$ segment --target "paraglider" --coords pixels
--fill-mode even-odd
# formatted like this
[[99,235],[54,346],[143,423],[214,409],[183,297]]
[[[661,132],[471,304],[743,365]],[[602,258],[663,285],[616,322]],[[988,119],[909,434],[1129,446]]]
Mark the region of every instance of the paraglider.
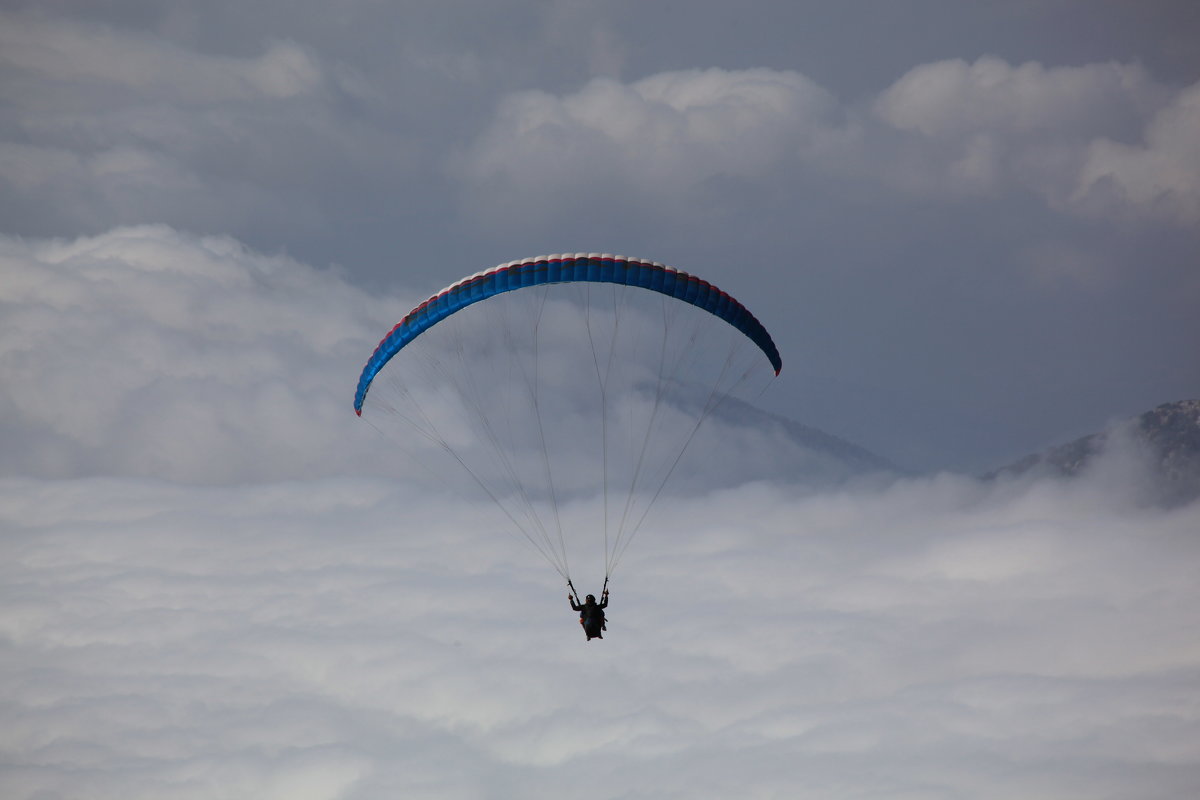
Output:
[[593,638],[603,639],[602,631],[607,630],[605,610],[608,606],[609,594],[606,587],[602,593],[602,602],[597,603],[594,595],[588,594],[583,604],[578,603],[576,597],[572,594],[567,594],[572,610],[579,613],[579,622],[585,633],[588,642]]
[[550,255],[510,262],[457,281],[416,306],[388,332],[364,366],[355,391],[354,411],[384,433],[417,469],[414,480],[428,475],[460,492],[481,492],[508,519],[506,529],[521,536],[571,585],[570,556],[590,540],[604,556],[603,601],[579,604],[572,586],[572,609],[588,609],[587,639],[603,637],[608,580],[704,422],[732,392],[764,388],[783,366],[769,332],[740,302],[707,281],[656,262],[602,254]]

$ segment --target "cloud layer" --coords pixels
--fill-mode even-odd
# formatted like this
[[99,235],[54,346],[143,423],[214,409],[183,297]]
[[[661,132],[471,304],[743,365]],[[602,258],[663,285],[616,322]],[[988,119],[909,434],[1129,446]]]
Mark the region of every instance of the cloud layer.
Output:
[[687,504],[666,501],[615,584],[609,634],[603,642],[585,643],[552,575],[519,541],[496,530],[489,514],[381,483],[338,480],[207,490],[126,481],[0,482],[3,541],[5,718],[3,794],[7,797],[186,798],[235,796],[329,798],[575,796],[579,797],[886,796],[1175,798],[1200,789],[1200,719],[1189,701],[1200,667],[1195,640],[1198,506],[1168,514],[1126,511],[1097,485],[981,486],[942,477],[871,491],[807,496],[752,485]]
[[0,309],[1,427],[7,443],[0,466],[8,474],[65,477],[84,475],[135,475],[183,481],[227,483],[338,472],[357,460],[351,453],[362,440],[362,426],[351,427],[353,382],[375,339],[389,326],[399,302],[372,298],[332,273],[314,270],[285,257],[256,255],[229,238],[188,236],[162,226],[118,229],[94,238],[29,242],[0,238]]

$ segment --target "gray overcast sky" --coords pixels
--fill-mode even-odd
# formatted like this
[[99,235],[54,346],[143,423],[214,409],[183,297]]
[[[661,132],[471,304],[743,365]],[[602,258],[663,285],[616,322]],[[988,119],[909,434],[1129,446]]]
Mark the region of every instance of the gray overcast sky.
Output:
[[[1169,511],[1144,507],[1144,466],[1120,436],[1082,479],[978,481],[966,476],[1167,401],[1200,396],[1200,6],[1191,2],[356,2],[5,2],[0,13],[0,687],[0,796],[7,798],[370,800],[377,798],[991,798],[1153,800],[1200,796],[1199,503]],[[656,259],[705,276],[746,303],[775,335],[785,366],[761,404],[926,474],[823,484],[809,478],[839,468],[757,416],[713,419],[621,564],[605,641],[584,643],[556,576],[489,505],[416,484],[411,466],[350,409],[355,379],[378,338],[411,306],[458,277],[516,257],[600,250]],[[581,491],[562,504],[575,565],[595,557],[599,498]],[[579,569],[576,585],[595,592],[596,569]]]
[[403,3],[55,3],[8,3],[0,38],[0,230],[25,237],[99,234],[118,224],[160,222],[195,233],[232,235],[253,247],[322,267],[336,264],[354,285],[426,294],[462,275],[513,258],[549,252],[604,251],[648,257],[699,273],[741,298],[774,331],[787,368],[764,404],[918,469],[984,469],[1166,401],[1199,395],[1200,289],[1200,157],[1197,142],[1200,12],[1189,2],[845,3],[467,3]]

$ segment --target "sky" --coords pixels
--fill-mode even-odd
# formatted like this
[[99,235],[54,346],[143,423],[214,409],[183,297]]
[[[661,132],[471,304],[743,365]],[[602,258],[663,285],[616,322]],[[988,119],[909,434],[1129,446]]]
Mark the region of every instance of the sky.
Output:
[[1188,0],[1146,2],[888,3],[430,2],[273,3],[221,2],[5,3],[0,44],[0,231],[32,239],[101,235],[120,226],[158,223],[194,235],[228,235],[261,253],[287,255],[366,289],[422,298],[462,276],[514,259],[558,252],[607,252],[652,259],[696,273],[737,296],[774,333],[786,368],[763,404],[913,469],[985,471],[1163,403],[1200,396],[1197,262],[1200,258],[1200,153],[1197,138],[1200,14]]
[[[970,477],[1167,402],[1200,396],[1200,50],[1200,10],[1191,2],[610,2],[6,2],[0,10],[0,687],[0,795],[16,798],[514,798],[518,797],[1181,798],[1200,790],[1198,504],[1166,510],[1144,503],[1145,464],[1119,441],[1080,481]],[[556,252],[620,252],[693,271],[736,296],[771,330],[785,367],[756,405],[859,445],[906,470],[906,477],[817,481],[799,465],[820,459],[765,424],[713,420],[620,565],[605,641],[585,642],[564,602],[561,581],[487,504],[429,487],[350,406],[359,370],[379,339],[411,307],[458,278],[512,259]],[[598,517],[599,498],[580,492],[563,509],[570,522]]]

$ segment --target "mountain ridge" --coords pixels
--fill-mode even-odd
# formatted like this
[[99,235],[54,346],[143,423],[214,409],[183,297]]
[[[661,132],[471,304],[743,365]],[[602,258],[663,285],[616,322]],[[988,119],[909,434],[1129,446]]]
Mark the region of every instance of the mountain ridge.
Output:
[[1200,398],[1162,404],[1137,416],[1110,424],[1103,430],[1032,454],[988,473],[982,477],[987,480],[1031,474],[1073,478],[1087,473],[1105,459],[1121,452],[1140,460],[1148,479],[1142,495],[1147,502],[1168,507],[1186,504],[1200,497]]

